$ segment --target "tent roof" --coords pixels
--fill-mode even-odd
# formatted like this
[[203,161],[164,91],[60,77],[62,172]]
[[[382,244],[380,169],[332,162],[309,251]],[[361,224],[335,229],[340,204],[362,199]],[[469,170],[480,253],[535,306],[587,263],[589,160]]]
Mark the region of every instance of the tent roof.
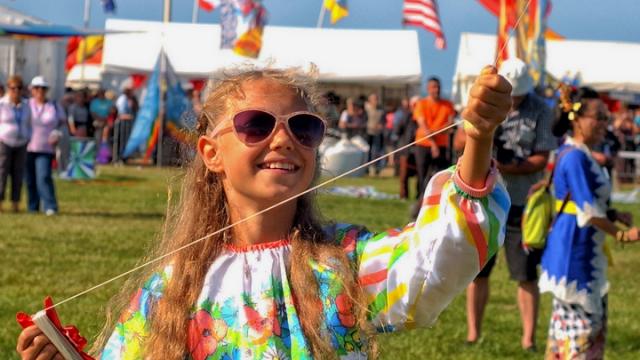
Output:
[[14,24],[8,24],[0,23],[0,34],[12,36],[22,36],[44,38],[78,36],[84,36],[100,34],[104,34],[106,32],[102,30],[81,29],[66,25],[44,24],[34,24],[26,23],[18,25]]
[[189,77],[208,77],[217,70],[237,64],[246,63],[265,64],[272,60],[275,66],[307,66],[312,62],[319,67],[321,82],[354,82],[396,84],[419,83],[421,79],[420,55],[416,30],[355,30],[304,28],[269,26],[265,27],[263,38],[263,47],[258,59],[254,60],[236,55],[231,50],[220,50],[220,26],[216,24],[164,23],[156,22],[108,19],[105,26],[108,31],[139,31],[125,34],[107,34],[104,47],[103,64],[106,72],[150,72],[154,65],[163,42],[170,62],[178,74]]
[[[640,73],[637,62],[640,57],[640,43],[575,40],[548,40],[546,44],[547,56],[547,71],[553,76],[560,79],[567,75],[572,77],[579,72],[582,85],[590,86],[599,91],[617,91],[640,92]],[[454,82],[470,80],[476,77],[485,65],[494,63],[496,39],[494,35],[471,33],[462,33],[454,78]],[[514,55],[514,38],[509,45],[509,53]]]

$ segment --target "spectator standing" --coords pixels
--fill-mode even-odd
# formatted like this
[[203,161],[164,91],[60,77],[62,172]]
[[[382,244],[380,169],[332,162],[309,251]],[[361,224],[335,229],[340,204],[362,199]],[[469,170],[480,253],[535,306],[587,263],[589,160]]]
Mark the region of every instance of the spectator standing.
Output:
[[[528,71],[528,67],[521,59],[513,58],[502,63],[500,73],[512,84],[512,108],[505,121],[496,131],[494,141],[497,151],[498,168],[501,172],[512,202],[508,216],[505,243],[506,258],[511,279],[518,281],[517,301],[522,323],[521,347],[529,351],[535,351],[535,331],[538,311],[539,293],[537,282],[537,269],[542,254],[541,250],[525,250],[522,244],[521,218],[528,193],[531,187],[542,179],[549,157],[550,151],[556,148],[557,142],[552,133],[553,118],[551,110],[540,97],[533,92],[533,81]],[[468,326],[467,341],[473,343],[479,339],[484,311],[489,295],[489,276],[495,263],[495,258],[490,261],[467,289],[467,322]]]
[[553,224],[542,259],[542,275],[539,282],[541,291],[553,293],[553,302],[545,358],[550,359],[603,359],[606,340],[609,284],[606,276],[608,264],[607,247],[604,235],[609,234],[622,243],[640,240],[637,226],[626,230],[614,223],[619,221],[627,226],[631,226],[631,214],[618,212],[608,208],[609,197],[611,193],[611,182],[608,174],[593,156],[594,146],[604,141],[609,116],[605,105],[593,89],[582,88],[573,97],[568,111],[562,115],[571,125],[573,132],[558,151],[560,155],[552,178],[557,208],[564,203],[564,208]]
[[[416,140],[420,139],[451,124],[456,113],[452,103],[447,100],[441,98],[441,92],[440,80],[436,77],[430,77],[427,82],[427,90],[428,96],[417,103],[414,112],[414,118],[417,123]],[[425,191],[426,182],[429,178],[429,174],[447,168],[450,164],[447,156],[449,145],[449,132],[444,132],[417,143],[413,150],[415,155],[418,180],[421,194]]]
[[367,115],[364,109],[364,104],[359,100],[354,100],[351,98],[347,98],[347,109],[342,114],[340,120],[339,127],[344,130],[348,137],[359,136],[363,137],[366,133]]
[[[369,149],[368,159],[369,161],[381,155],[384,147],[383,133],[385,121],[384,112],[382,108],[380,107],[377,94],[371,93],[364,105],[367,116],[366,128],[367,138]],[[372,165],[374,169],[375,174],[378,175],[384,166],[384,160],[381,160]]]
[[117,117],[114,127],[114,147],[113,156],[115,161],[123,160],[120,157],[127,143],[135,118],[137,110],[137,101],[134,95],[133,90],[128,84],[123,88],[123,93],[116,99]]
[[[398,139],[397,147],[402,147],[414,141],[416,132],[417,124],[413,117],[413,111],[419,99],[417,95],[408,100],[408,104],[405,109],[405,100],[403,100],[403,104],[395,114],[397,122],[394,131]],[[412,172],[411,169],[415,172],[415,156],[411,148],[402,150],[398,154],[399,171],[400,193],[400,198],[404,199],[408,199],[409,195],[408,186],[408,181]],[[415,196],[417,200],[421,190],[419,180],[416,183],[416,192]]]
[[[395,115],[396,111],[399,107],[396,102],[390,101],[385,105],[384,116],[384,137],[383,141],[384,147],[384,152],[387,153],[392,151],[396,148],[397,144],[397,138],[394,131],[396,118]],[[388,164],[394,168],[394,174],[396,169],[395,160],[394,156],[384,159],[388,161]]]
[[337,129],[338,125],[339,118],[340,116],[337,109],[337,103],[339,102],[339,98],[333,91],[329,91],[324,94],[321,102],[318,108],[318,112],[325,120],[327,124],[327,129]]
[[24,174],[25,170],[26,152],[27,144],[31,136],[31,116],[27,100],[22,98],[21,94],[23,87],[23,81],[20,76],[14,75],[9,78],[7,82],[8,93],[6,97],[0,98],[0,212],[3,211],[3,204],[5,197],[5,191],[8,178],[11,177],[11,194],[12,210],[18,213]]
[[89,110],[86,105],[84,92],[79,90],[74,92],[73,97],[73,103],[69,106],[68,113],[68,123],[71,136],[78,137],[88,137],[88,129],[90,118]]
[[52,175],[52,161],[54,157],[54,148],[61,136],[61,132],[59,128],[63,127],[66,116],[63,109],[52,101],[48,101],[46,96],[49,86],[48,82],[41,76],[35,76],[31,82],[32,98],[28,101],[32,118],[32,136],[27,146],[26,179],[28,194],[28,211],[33,212],[41,211],[41,205],[45,206],[44,211],[47,216],[55,215],[58,211],[58,207]]
[[90,112],[93,119],[94,135],[96,148],[100,149],[102,142],[107,140],[109,131],[108,122],[109,115],[112,113],[113,106],[113,102],[105,97],[105,89],[99,89],[96,94],[96,97],[90,102]]

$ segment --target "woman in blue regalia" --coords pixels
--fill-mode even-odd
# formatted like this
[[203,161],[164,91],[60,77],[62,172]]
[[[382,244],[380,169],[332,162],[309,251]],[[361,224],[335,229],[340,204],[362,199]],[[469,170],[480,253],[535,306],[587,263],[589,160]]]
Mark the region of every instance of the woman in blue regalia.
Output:
[[606,275],[608,258],[605,242],[606,234],[614,236],[620,241],[638,241],[638,227],[625,230],[618,227],[614,221],[630,222],[630,215],[608,210],[608,202],[611,191],[611,182],[607,171],[596,162],[591,154],[592,147],[604,140],[609,117],[606,106],[593,89],[580,88],[570,101],[566,100],[562,116],[571,124],[572,134],[558,150],[558,159],[553,179],[557,211],[567,202],[553,225],[542,260],[542,274],[539,284],[541,292],[551,292],[554,297],[546,354],[546,359],[603,359],[607,322],[607,295],[609,286]]

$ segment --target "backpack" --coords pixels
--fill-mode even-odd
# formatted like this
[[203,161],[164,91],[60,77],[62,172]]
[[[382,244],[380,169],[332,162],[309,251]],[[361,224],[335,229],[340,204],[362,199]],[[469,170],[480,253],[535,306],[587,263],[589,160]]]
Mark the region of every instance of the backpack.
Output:
[[561,157],[561,156],[573,148],[569,148],[560,153],[551,172],[550,178],[547,182],[529,195],[523,213],[521,225],[522,231],[522,243],[526,248],[543,249],[546,243],[546,238],[549,231],[556,219],[563,211],[570,198],[571,194],[568,191],[557,214],[554,214],[555,202],[555,198],[551,191],[551,185],[555,168]]

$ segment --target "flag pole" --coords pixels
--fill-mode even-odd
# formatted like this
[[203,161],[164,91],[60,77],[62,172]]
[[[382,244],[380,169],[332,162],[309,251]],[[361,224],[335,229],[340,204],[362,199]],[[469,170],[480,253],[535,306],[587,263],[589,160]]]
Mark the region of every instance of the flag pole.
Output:
[[194,0],[193,8],[192,13],[192,23],[197,23],[198,21],[198,0]]
[[[83,40],[81,52],[82,60],[80,65],[81,67],[80,81],[82,85],[85,85],[85,81],[84,76],[85,72],[85,68],[87,41],[87,37],[85,34],[82,38]],[[90,14],[91,4],[90,0],[84,0],[84,12],[83,25],[85,30],[89,28]]]
[[[159,110],[159,115],[158,113],[160,124],[158,133],[157,150],[156,166],[161,167],[163,163],[163,141],[165,120],[165,103],[166,83],[165,78],[167,65],[166,60],[165,47],[164,28],[163,26],[162,43],[160,54],[160,87]],[[168,24],[171,20],[171,0],[164,0],[163,24]]]
[[324,18],[326,11],[326,9],[324,5],[324,0],[321,0],[321,8],[317,23],[317,28],[322,28],[324,22]]

